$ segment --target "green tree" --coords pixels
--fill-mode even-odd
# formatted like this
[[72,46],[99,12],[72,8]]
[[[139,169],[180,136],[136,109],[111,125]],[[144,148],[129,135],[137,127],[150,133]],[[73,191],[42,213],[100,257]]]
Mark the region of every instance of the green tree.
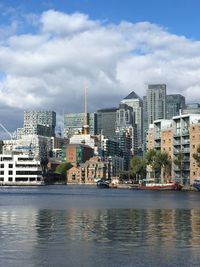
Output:
[[177,166],[180,171],[181,184],[183,184],[182,176],[182,172],[183,164],[184,154],[180,152],[180,153],[177,154],[174,160],[174,164]]
[[69,169],[73,167],[73,166],[72,164],[68,162],[63,162],[65,163],[62,163],[56,167],[55,173],[60,174],[61,178],[65,180],[66,178],[66,173]]
[[151,168],[153,172],[154,178],[162,179],[161,180],[162,182],[166,182],[166,176],[171,174],[171,161],[167,152],[163,151],[159,151],[152,149],[150,149],[146,154],[145,156],[147,163]]
[[167,182],[166,178],[168,177],[166,176],[171,176],[171,161],[167,152],[163,151],[158,151],[156,156],[157,158],[157,169],[160,171],[161,175],[161,181],[163,182]]
[[194,158],[199,168],[200,166],[200,144],[197,148],[197,149],[196,153],[193,154],[193,158]]
[[151,149],[147,151],[145,155],[145,159],[148,167],[148,164],[151,168],[153,173],[154,178],[156,178],[156,174],[159,170],[158,169],[159,166],[157,162],[157,152],[155,149]]
[[130,164],[130,170],[131,174],[135,177],[136,181],[140,180],[141,178],[145,178],[146,176],[146,160],[141,158],[142,157],[136,156],[135,156],[131,159]]

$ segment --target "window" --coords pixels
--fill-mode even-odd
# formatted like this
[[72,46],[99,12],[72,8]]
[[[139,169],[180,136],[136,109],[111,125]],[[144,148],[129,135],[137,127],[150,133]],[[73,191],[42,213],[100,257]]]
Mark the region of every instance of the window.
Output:
[[9,168],[13,168],[13,164],[9,164]]
[[13,173],[13,171],[9,171],[9,175],[12,175]]
[[9,177],[8,180],[10,182],[14,181],[13,180],[12,177]]
[[0,164],[0,168],[4,168],[4,164]]

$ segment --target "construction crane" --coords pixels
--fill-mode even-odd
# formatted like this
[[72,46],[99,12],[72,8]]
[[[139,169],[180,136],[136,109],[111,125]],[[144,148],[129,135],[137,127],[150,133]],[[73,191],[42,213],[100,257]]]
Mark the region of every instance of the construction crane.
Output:
[[14,139],[14,135],[16,134],[11,134],[5,127],[1,122],[0,124],[1,128],[9,135],[11,139]]

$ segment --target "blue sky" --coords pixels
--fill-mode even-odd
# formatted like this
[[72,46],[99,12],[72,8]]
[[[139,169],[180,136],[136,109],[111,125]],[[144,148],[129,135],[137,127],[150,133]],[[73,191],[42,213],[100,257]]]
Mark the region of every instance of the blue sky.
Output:
[[152,83],[167,83],[167,94],[179,93],[186,97],[186,102],[200,102],[200,0],[142,0],[138,1],[130,0],[58,0],[54,1],[20,0],[8,0],[0,2],[0,122],[6,124],[8,129],[22,128],[23,111],[33,109],[46,109],[55,110],[60,118],[63,112],[82,112],[84,108],[84,88],[88,86],[88,95],[89,111],[93,112],[100,108],[118,106],[121,99],[126,96],[133,90],[141,97],[145,96],[147,84]]
[[[65,12],[70,13],[77,11],[88,14],[91,19],[107,20],[109,22],[118,23],[122,20],[127,20],[133,22],[148,21],[162,26],[166,28],[171,32],[180,35],[184,35],[189,38],[196,39],[200,39],[200,33],[199,29],[200,23],[200,0],[122,0],[57,0],[53,1],[23,0],[7,0],[5,1],[0,1],[0,4],[3,4],[5,8],[10,7],[21,9],[21,11],[28,13],[34,12],[35,13],[40,13],[48,9],[54,9]],[[1,21],[6,18],[1,16]]]

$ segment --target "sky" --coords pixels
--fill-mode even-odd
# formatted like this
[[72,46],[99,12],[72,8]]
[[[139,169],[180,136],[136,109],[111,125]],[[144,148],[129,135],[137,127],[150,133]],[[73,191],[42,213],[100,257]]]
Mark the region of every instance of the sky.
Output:
[[[146,94],[147,84],[162,83],[167,84],[167,94],[179,93],[185,96],[188,103],[200,101],[200,0],[66,0],[43,1],[31,0],[8,0],[0,2],[0,122],[11,132],[18,127],[23,127],[23,110],[56,110],[59,125],[65,112],[82,112],[84,108],[84,88],[88,87],[88,111],[93,112],[100,108],[118,106],[120,101],[133,90],[141,97]],[[0,135],[3,134],[0,128]]]

